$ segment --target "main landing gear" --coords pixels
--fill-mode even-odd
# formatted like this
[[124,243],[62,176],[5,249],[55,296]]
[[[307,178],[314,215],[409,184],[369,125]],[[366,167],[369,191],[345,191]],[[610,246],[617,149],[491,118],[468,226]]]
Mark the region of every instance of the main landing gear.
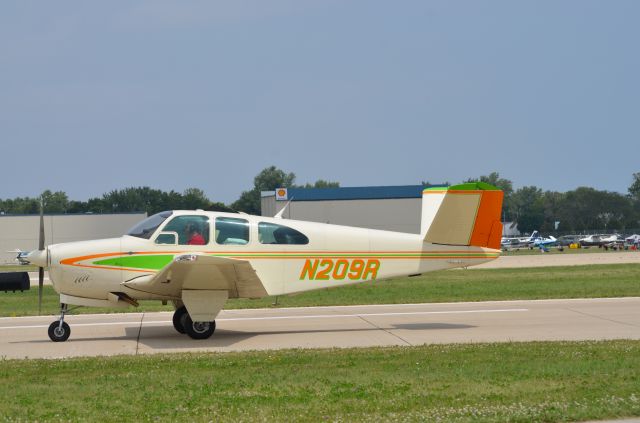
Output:
[[173,317],[173,325],[177,332],[183,334],[185,333],[193,339],[208,339],[214,333],[216,326],[215,320],[210,322],[193,322],[187,311],[186,306],[180,306],[175,311]]
[[61,314],[59,320],[52,322],[48,329],[48,334],[50,338],[53,342],[64,342],[69,338],[70,334],[70,328],[68,324],[64,322],[64,318],[65,314],[69,311],[67,304],[61,304]]
[[[214,333],[216,326],[215,320],[210,322],[193,322],[185,306],[180,306],[175,311],[173,317],[173,323],[174,327],[179,333],[186,334],[193,339],[208,339]],[[69,325],[64,320],[65,315],[69,312],[68,304],[61,304],[60,315],[59,319],[51,323],[48,329],[49,338],[54,342],[64,342],[69,338],[71,331]]]

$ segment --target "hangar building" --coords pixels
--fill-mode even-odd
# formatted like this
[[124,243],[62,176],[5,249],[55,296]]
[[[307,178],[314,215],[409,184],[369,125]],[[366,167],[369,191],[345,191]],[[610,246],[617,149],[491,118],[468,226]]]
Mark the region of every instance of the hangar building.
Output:
[[420,233],[421,210],[423,185],[406,185],[404,186],[345,187],[337,188],[297,188],[279,189],[275,191],[263,191],[261,197],[261,215],[266,216],[274,216],[291,200],[283,216],[284,218],[334,224],[411,233]]
[[[46,245],[58,243],[117,237],[121,236],[137,223],[147,217],[147,213],[100,214],[57,214],[44,216]],[[16,249],[28,251],[37,249],[39,232],[39,215],[0,215],[0,264],[15,264],[16,254],[7,252]]]

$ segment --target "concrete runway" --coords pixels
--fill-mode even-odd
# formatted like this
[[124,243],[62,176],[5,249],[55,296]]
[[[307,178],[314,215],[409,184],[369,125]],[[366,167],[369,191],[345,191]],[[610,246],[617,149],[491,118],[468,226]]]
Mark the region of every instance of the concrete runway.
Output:
[[575,340],[640,339],[640,297],[628,298],[485,302],[296,308],[281,309],[225,310],[218,316],[216,333],[208,340],[196,341],[175,332],[171,322],[172,312],[89,315],[70,315],[66,320],[71,326],[71,338],[65,343],[53,343],[48,338],[46,331],[53,317],[0,318],[0,358],[61,358],[65,357],[205,351],[233,351],[293,348],[338,348],[398,345],[402,346],[445,343],[501,342],[544,340]]

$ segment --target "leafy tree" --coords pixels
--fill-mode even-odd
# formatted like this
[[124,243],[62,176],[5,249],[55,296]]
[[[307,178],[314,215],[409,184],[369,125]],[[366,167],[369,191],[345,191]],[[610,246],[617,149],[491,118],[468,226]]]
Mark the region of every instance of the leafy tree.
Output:
[[[157,189],[153,189],[149,187],[132,187],[119,190],[114,190],[104,194],[101,201],[93,201],[93,204],[101,208],[100,212],[126,212],[145,211],[149,214],[153,214],[167,209],[178,208],[183,208],[183,197],[178,193],[171,192],[167,193]],[[175,204],[171,204],[171,199],[175,199]],[[169,206],[178,206],[176,207],[167,207]],[[176,201],[178,197],[180,201]]]
[[280,187],[288,188],[294,186],[295,177],[295,173],[287,173],[273,165],[262,170],[254,179],[254,186],[251,190],[242,192],[240,198],[230,206],[232,209],[251,214],[259,215],[261,208],[260,200],[262,191],[272,191]]
[[227,212],[231,213],[235,211],[235,210],[225,205],[224,203],[220,202],[213,202],[204,210],[210,211]]
[[560,211],[561,216],[559,220],[567,222],[567,226],[562,225],[564,230],[579,231],[594,229],[621,229],[625,227],[633,226],[634,210],[628,198],[618,193],[606,191],[601,191],[588,187],[580,187],[575,190],[566,192]]
[[628,189],[629,195],[636,200],[640,200],[640,172],[633,174],[633,181],[631,185]]
[[26,197],[18,197],[14,199],[8,199],[3,202],[2,211],[8,214],[38,214],[40,210],[40,203],[39,199],[32,198]]
[[68,202],[68,206],[67,207],[66,212],[72,214],[83,213],[87,213],[89,210],[88,206],[88,202],[85,202],[72,200]]
[[429,181],[422,180],[421,183],[424,187],[443,186],[448,186],[452,185],[449,181],[445,181],[441,183],[432,183]]
[[504,221],[518,220],[514,214],[514,207],[512,203],[513,187],[512,180],[501,178],[499,172],[493,172],[488,175],[483,175],[476,179],[470,178],[463,182],[474,182],[478,181],[487,183],[496,187],[502,190],[504,194],[502,217]]
[[321,179],[319,179],[313,184],[307,183],[303,186],[299,186],[302,188],[336,188],[340,187],[340,183],[338,182],[332,182]]
[[542,196],[542,207],[544,220],[540,228],[541,231],[546,232],[556,231],[555,222],[559,220],[560,224],[557,230],[562,230],[567,222],[563,222],[560,218],[564,201],[565,194],[563,193],[552,191],[545,191]]
[[534,186],[527,186],[519,189],[513,193],[510,199],[512,211],[512,215],[518,223],[518,229],[523,232],[530,233],[535,230],[540,230],[544,220],[544,211],[542,194],[542,190]]
[[[488,175],[484,175],[480,176],[478,180],[481,182],[484,182],[494,186],[500,189],[505,193],[505,197],[510,196],[513,192],[513,188],[512,181],[504,178],[500,178],[499,172],[493,172]],[[470,179],[465,182],[472,182],[477,181]]]
[[53,194],[50,190],[46,190],[41,194],[41,198],[44,206],[44,213],[66,213],[69,205],[69,201],[66,193],[61,191],[54,192]]
[[211,203],[202,190],[197,188],[188,188],[183,192],[182,199],[183,208],[190,210],[201,209],[205,209],[209,207]]

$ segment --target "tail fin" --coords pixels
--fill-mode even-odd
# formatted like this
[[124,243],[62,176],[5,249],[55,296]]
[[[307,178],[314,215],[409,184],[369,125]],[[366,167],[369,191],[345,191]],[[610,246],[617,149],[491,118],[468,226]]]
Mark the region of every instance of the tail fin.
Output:
[[424,189],[423,194],[421,232],[425,242],[437,244],[475,246],[499,249],[502,232],[502,224],[500,220],[503,196],[503,192],[494,186],[481,182],[474,182],[448,187],[435,187]]

